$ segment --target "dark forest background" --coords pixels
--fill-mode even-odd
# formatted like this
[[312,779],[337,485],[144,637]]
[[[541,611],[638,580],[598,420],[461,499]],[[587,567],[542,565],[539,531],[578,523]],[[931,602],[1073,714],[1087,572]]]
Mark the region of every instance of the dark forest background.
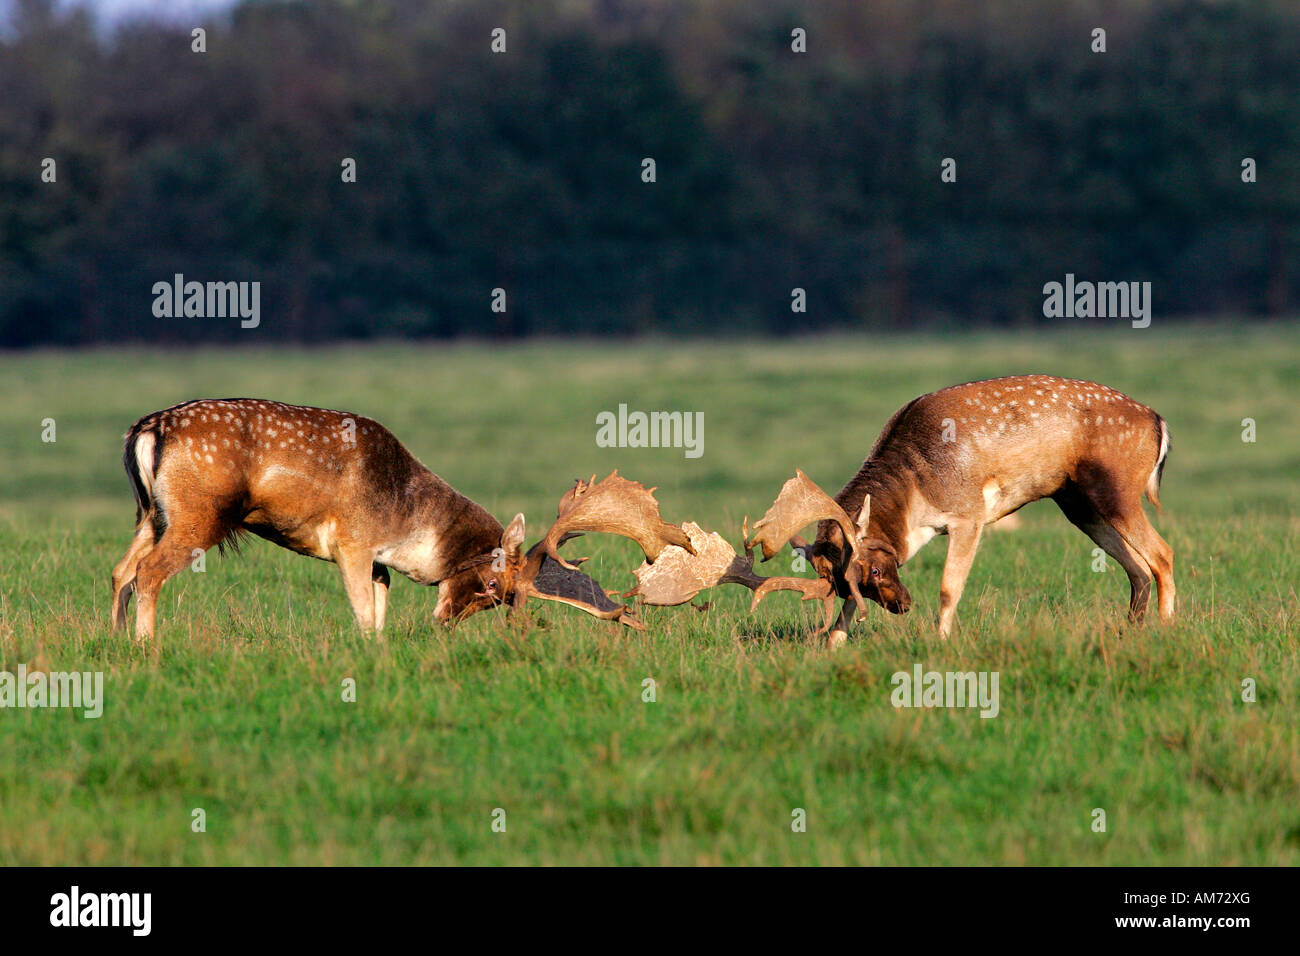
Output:
[[[821,0],[817,3],[581,0],[421,3],[405,0],[244,3],[199,24],[133,21],[102,28],[88,12],[42,0],[18,0],[0,37],[0,346],[108,342],[317,341],[337,338],[794,332],[1042,324],[1042,285],[1073,271],[1081,280],[1151,280],[1157,323],[1192,317],[1282,315],[1293,307],[1300,266],[1300,4],[1276,2],[1057,2]],[[187,279],[262,282],[262,326],[244,331],[237,321],[153,317],[151,286],[181,272]],[[191,53],[191,26],[205,27],[207,53]],[[508,53],[490,52],[492,28],[506,28]],[[791,288],[807,289],[807,313],[791,313]],[[957,183],[940,182],[942,158],[957,160]],[[42,158],[57,159],[57,183],[41,182]],[[357,159],[357,183],[341,182],[342,158]],[[641,182],[642,158],[656,159],[658,182]],[[1257,161],[1258,183],[1242,183],[1242,158]],[[807,30],[807,54],[791,51],[793,28]],[[505,314],[489,309],[494,287],[509,295]],[[1107,53],[1091,52],[1093,28],[1105,28]]]

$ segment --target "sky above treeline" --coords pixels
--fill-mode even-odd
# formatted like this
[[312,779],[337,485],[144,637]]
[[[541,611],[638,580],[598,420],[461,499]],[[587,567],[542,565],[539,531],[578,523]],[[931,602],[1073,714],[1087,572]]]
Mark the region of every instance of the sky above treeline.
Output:
[[[169,22],[187,21],[202,18],[235,5],[239,0],[57,0],[56,6],[62,9],[81,7],[90,10],[97,21],[104,26],[112,26],[120,22],[144,18]],[[18,5],[18,0],[0,0],[0,22],[8,23]]]

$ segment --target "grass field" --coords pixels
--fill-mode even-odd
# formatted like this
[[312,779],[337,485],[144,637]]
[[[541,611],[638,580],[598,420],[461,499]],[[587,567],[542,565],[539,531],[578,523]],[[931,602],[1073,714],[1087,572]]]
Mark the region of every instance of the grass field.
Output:
[[[100,720],[58,709],[0,709],[0,864],[698,864],[1300,864],[1300,661],[1297,654],[1297,531],[1300,527],[1300,330],[1217,326],[1171,332],[1091,329],[1085,332],[642,345],[372,346],[311,351],[114,351],[0,354],[0,668],[104,671],[106,705]],[[252,540],[239,557],[208,556],[206,573],[182,572],[159,601],[160,660],[108,630],[109,573],[130,540],[134,508],[120,462],[121,434],[140,415],[187,398],[247,395],[355,410],[385,422],[424,463],[503,519],[523,510],[535,541],[572,479],[612,469],[654,486],[668,521],[696,520],[735,541],[742,516],[758,517],[797,466],[833,493],[853,474],[887,416],[913,396],[956,382],[1030,370],[1100,380],[1158,409],[1170,422],[1174,442],[1156,524],[1176,550],[1180,616],[1172,626],[1125,627],[1128,586],[1121,570],[1092,571],[1092,544],[1046,502],[1027,507],[1021,530],[985,536],[949,643],[934,636],[945,539],[935,540],[902,570],[915,606],[905,619],[873,612],[837,653],[807,639],[816,614],[787,592],[748,615],[748,592],[732,587],[711,592],[709,609],[647,609],[643,634],[601,623],[559,605],[538,606],[525,630],[483,613],[451,633],[431,624],[435,593],[400,579],[393,583],[386,641],[356,634],[335,568]],[[595,414],[619,406],[704,412],[704,453],[595,447]],[[1000,715],[891,707],[891,673],[923,668],[1000,673]],[[637,557],[631,542],[588,538],[569,546],[608,587],[630,588]],[[1244,678],[1257,681],[1258,702],[1242,701]],[[1107,832],[1092,832],[1094,807],[1106,810]],[[1256,421],[1257,441],[1242,442],[1243,418]],[[344,679],[356,679],[356,703],[341,700]],[[807,811],[806,833],[791,830],[794,809]],[[193,809],[206,811],[206,833],[191,830]],[[55,419],[56,442],[42,442],[43,419]],[[642,702],[644,679],[657,682],[657,701]],[[506,832],[492,829],[494,809],[505,810]],[[790,573],[783,557],[760,571]]]

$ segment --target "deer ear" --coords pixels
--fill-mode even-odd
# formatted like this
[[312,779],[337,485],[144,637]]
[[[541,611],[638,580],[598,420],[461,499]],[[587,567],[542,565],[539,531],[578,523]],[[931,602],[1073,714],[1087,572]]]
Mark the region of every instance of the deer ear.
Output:
[[865,499],[857,521],[858,539],[865,539],[868,531],[871,506],[871,496],[868,494]]
[[505,551],[508,558],[512,560],[519,558],[525,534],[525,519],[522,513],[516,515],[504,531],[501,538],[501,546]]

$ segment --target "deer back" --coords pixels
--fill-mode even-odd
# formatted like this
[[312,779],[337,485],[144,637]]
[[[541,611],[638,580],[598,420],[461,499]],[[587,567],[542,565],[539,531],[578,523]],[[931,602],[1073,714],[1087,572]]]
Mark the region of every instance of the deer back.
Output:
[[409,550],[408,559],[420,565],[413,577],[434,582],[474,555],[489,553],[498,543],[503,529],[493,516],[425,468],[388,430],[374,420],[351,413],[254,399],[194,400],[144,417],[128,432],[126,456],[152,454],[152,461],[134,462],[163,525],[178,514],[206,515],[220,522],[226,535],[243,528],[300,553],[330,560],[340,541],[384,551]]
[[[872,520],[888,540],[906,536],[919,511],[956,515],[982,522],[992,521],[1028,502],[1057,493],[1068,480],[1090,486],[1102,481],[1144,489],[1167,450],[1167,432],[1158,413],[1114,389],[1093,382],[1030,374],[957,385],[919,397],[898,411],[886,425],[860,470],[836,498],[845,511],[856,516],[868,494],[872,495]],[[836,530],[830,522],[819,528],[819,541],[836,538]]]

